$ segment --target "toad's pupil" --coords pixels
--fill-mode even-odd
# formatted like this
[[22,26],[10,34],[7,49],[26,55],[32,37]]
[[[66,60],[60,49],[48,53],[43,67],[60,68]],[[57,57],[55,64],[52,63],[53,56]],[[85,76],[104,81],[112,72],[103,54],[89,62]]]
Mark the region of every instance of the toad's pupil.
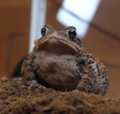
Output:
[[70,35],[75,36],[76,36],[76,31],[69,31],[69,36],[72,36]]
[[44,28],[41,29],[41,33],[44,37],[46,30],[45,28]]
[[76,36],[76,31],[71,31],[71,34],[75,36]]

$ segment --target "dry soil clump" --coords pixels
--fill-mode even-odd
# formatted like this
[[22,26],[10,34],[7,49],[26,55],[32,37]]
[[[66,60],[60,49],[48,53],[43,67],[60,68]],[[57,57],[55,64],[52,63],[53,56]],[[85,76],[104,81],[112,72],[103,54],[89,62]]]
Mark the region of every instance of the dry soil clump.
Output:
[[120,101],[119,99],[115,99],[108,96],[104,96],[92,94],[88,94],[80,92],[66,92],[54,91],[56,90],[45,88],[47,89],[36,89],[30,90],[27,86],[10,81],[0,81],[0,114],[69,114],[67,113],[72,114],[120,114]]

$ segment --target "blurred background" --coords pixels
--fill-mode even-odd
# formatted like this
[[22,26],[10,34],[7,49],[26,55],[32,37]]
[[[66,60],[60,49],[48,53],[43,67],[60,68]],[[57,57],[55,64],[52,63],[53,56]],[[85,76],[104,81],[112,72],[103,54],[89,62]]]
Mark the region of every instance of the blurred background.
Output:
[[9,77],[13,77],[19,75],[19,71],[21,63],[23,59],[32,49],[34,45],[34,40],[41,37],[40,32],[41,28],[43,27],[45,23],[52,25],[56,30],[62,29],[68,26],[76,26],[78,35],[82,39],[85,46],[88,52],[92,53],[95,57],[100,59],[104,63],[109,74],[110,80],[110,86],[108,94],[113,97],[120,97],[120,11],[120,0],[64,0],[0,0],[0,78],[5,76]]

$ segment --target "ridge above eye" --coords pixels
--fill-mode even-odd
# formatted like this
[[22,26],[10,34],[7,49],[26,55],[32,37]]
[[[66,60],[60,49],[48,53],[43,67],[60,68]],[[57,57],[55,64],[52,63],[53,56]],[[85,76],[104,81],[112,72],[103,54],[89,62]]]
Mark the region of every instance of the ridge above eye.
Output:
[[45,35],[49,35],[48,34],[53,32],[54,30],[54,28],[53,27],[49,25],[45,25],[41,30],[41,34],[43,38]]

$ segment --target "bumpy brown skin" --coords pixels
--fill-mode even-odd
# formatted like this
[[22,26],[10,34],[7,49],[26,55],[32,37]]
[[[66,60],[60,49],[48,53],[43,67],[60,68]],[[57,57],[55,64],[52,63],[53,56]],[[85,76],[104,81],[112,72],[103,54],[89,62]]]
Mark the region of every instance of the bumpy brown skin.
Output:
[[49,87],[62,91],[68,91],[77,90],[88,93],[92,93],[105,95],[107,92],[109,85],[108,74],[105,68],[101,62],[90,54],[88,54],[83,45],[81,40],[79,38],[75,37],[69,36],[69,31],[72,30],[76,30],[76,28],[74,27],[69,27],[63,30],[59,31],[55,31],[53,27],[49,25],[45,25],[44,28],[46,28],[46,31],[42,38],[35,41],[35,46],[33,50],[26,58],[23,63],[21,71],[25,84],[29,85],[31,87],[36,87],[40,88],[46,86],[44,87]]

